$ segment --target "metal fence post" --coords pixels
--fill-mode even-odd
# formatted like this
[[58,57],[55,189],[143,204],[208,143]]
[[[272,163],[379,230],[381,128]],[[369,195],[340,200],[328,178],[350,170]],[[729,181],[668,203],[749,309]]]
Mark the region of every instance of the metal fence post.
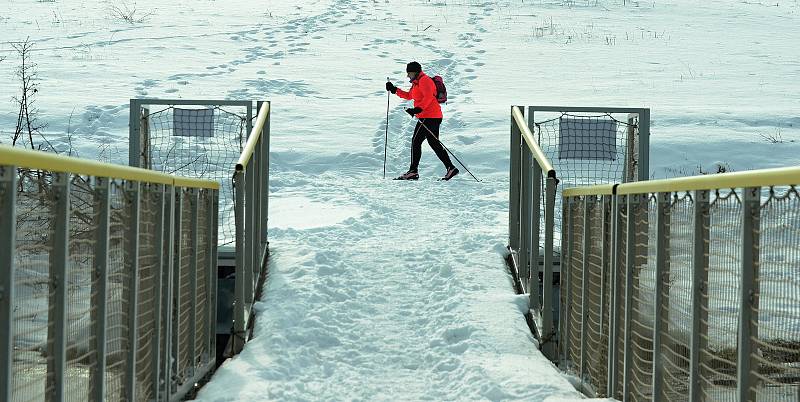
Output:
[[206,230],[206,244],[201,246],[206,248],[207,261],[207,277],[208,307],[207,326],[205,332],[208,338],[205,344],[208,348],[209,354],[209,359],[214,360],[216,355],[214,344],[216,333],[216,313],[215,311],[217,290],[216,288],[217,262],[215,252],[217,248],[216,230],[217,226],[216,215],[216,204],[217,190],[209,189],[207,192],[207,203],[205,211],[207,215],[206,227],[201,229]]
[[238,169],[234,176],[235,204],[236,258],[235,285],[235,292],[233,312],[233,332],[231,341],[233,353],[238,353],[243,346],[243,335],[245,331],[245,324],[244,320],[245,316],[245,291],[246,275],[247,269],[245,265],[246,257],[244,244],[245,238],[244,222],[245,196],[244,172]]
[[51,389],[53,393],[46,399],[52,401],[64,401],[66,365],[67,321],[67,277],[69,254],[70,224],[70,194],[71,188],[70,175],[65,173],[54,173],[52,186],[55,203],[54,209],[55,221],[53,236],[53,249],[50,255],[50,278],[51,296],[49,302],[48,327],[48,349],[46,389]]
[[571,316],[570,312],[572,308],[571,289],[572,262],[574,250],[573,242],[574,242],[574,215],[572,209],[573,197],[566,197],[563,202],[565,206],[566,216],[567,246],[567,253],[562,252],[561,271],[562,290],[561,288],[561,298],[565,299],[565,303],[561,306],[562,316],[561,325],[563,325],[563,332],[560,338],[560,344],[563,345],[562,350],[562,358],[565,363],[569,360],[570,330],[570,324]]
[[[543,306],[542,319],[542,328],[543,352],[546,357],[552,361],[558,360],[554,345],[555,331],[553,327],[553,277],[554,249],[554,218],[556,190],[556,179],[549,176],[546,180],[545,217],[545,244],[543,268],[542,293]],[[533,286],[538,288],[538,263],[535,263],[532,278]],[[535,246],[538,254],[538,240]]]
[[269,113],[268,113],[265,121],[261,139],[262,143],[261,155],[262,161],[263,174],[261,208],[262,229],[261,238],[263,244],[262,247],[266,247],[268,240],[268,232],[269,178],[269,166],[270,160],[269,156],[270,140],[270,124],[272,111],[270,102],[266,102],[269,104]]
[[178,390],[172,386],[177,386],[181,378],[185,376],[185,368],[181,359],[180,351],[181,347],[181,339],[180,334],[182,330],[180,326],[182,314],[185,314],[181,308],[183,302],[181,292],[182,285],[181,280],[182,272],[183,268],[181,263],[184,251],[182,247],[183,231],[189,229],[183,227],[183,202],[185,189],[181,187],[176,187],[174,207],[175,208],[174,231],[171,242],[174,255],[171,259],[173,262],[172,277],[171,284],[172,288],[170,304],[174,310],[170,315],[172,344],[169,349],[172,360],[167,363],[173,366],[170,379],[176,379],[170,383],[170,396]]
[[161,184],[157,185],[151,184],[147,184],[147,192],[155,192],[158,209],[156,213],[156,228],[154,244],[158,251],[157,254],[156,269],[154,273],[154,297],[155,309],[153,314],[154,320],[154,347],[150,366],[153,374],[153,385],[154,399],[159,402],[161,373],[163,372],[162,367],[162,362],[161,335],[166,329],[162,327],[162,314],[165,289],[163,277],[165,256],[164,255],[165,221],[165,195],[167,186]]
[[528,148],[523,144],[521,151],[520,192],[519,231],[519,247],[518,251],[519,263],[519,278],[522,291],[530,294],[531,303],[529,309],[538,314],[539,309],[538,290],[529,288],[529,279],[531,275],[532,268],[531,257],[532,238],[531,227],[531,198],[532,198],[530,182],[531,170],[531,154]]
[[107,332],[108,255],[110,231],[110,180],[107,178],[97,177],[94,192],[94,205],[97,216],[95,239],[93,278],[92,304],[95,308],[92,315],[92,322],[94,326],[96,346],[96,364],[90,378],[92,400],[99,402],[105,400],[105,376],[106,368]]
[[702,383],[700,379],[700,361],[701,351],[705,350],[708,331],[707,319],[708,315],[708,300],[707,291],[709,262],[710,230],[709,200],[711,194],[706,190],[699,190],[694,192],[693,224],[692,291],[692,318],[689,373],[689,401],[698,402],[702,399]]
[[620,213],[620,204],[621,196],[616,195],[612,195],[611,218],[611,260],[610,273],[611,299],[609,303],[609,316],[610,322],[609,327],[608,358],[608,381],[607,385],[608,393],[608,397],[614,398],[617,392],[618,350],[617,338],[619,334],[619,317],[618,315],[619,295],[621,291],[618,286],[618,272],[620,264],[620,226],[621,222]]
[[589,217],[590,202],[595,203],[595,196],[585,196],[583,202],[584,206],[583,213],[583,250],[581,266],[581,275],[582,279],[581,294],[581,319],[580,350],[580,368],[579,372],[582,386],[586,377],[586,346],[587,314],[587,300],[588,296],[587,275],[589,263],[588,259],[591,245],[591,241],[592,232]]
[[663,333],[667,328],[664,322],[669,318],[664,316],[669,312],[664,310],[664,292],[666,288],[665,283],[668,279],[668,274],[666,266],[668,255],[667,233],[668,227],[667,217],[670,193],[657,193],[656,233],[655,270],[654,306],[653,346],[652,378],[653,384],[653,401],[663,400],[663,359],[662,344],[664,340]]
[[129,274],[129,286],[131,298],[125,299],[129,303],[128,308],[129,323],[128,329],[129,347],[127,359],[125,393],[127,400],[136,401],[137,376],[136,375],[137,365],[138,339],[137,334],[139,333],[138,322],[139,287],[139,250],[141,186],[139,182],[127,182],[126,192],[129,205],[130,220],[127,224],[128,228],[127,239],[128,237],[126,267]]
[[[512,106],[510,116],[511,131],[510,138],[510,161],[509,182],[510,186],[509,197],[509,247],[515,251],[519,249],[520,203],[520,177],[521,155],[522,138],[520,129],[517,125],[513,116],[513,111],[516,106]],[[525,110],[521,109],[522,113]]]
[[635,252],[636,248],[635,241],[635,229],[636,209],[639,203],[640,195],[627,195],[625,200],[627,213],[626,228],[626,263],[625,308],[624,356],[623,379],[623,402],[630,401],[630,379],[632,367],[632,354],[631,333],[633,286],[633,266],[635,262]]
[[139,100],[135,99],[130,99],[129,118],[129,166],[140,167],[141,159],[141,155],[140,110],[141,104]]
[[[607,330],[608,322],[604,320],[604,313],[610,305],[608,301],[608,294],[610,293],[605,290],[608,285],[609,267],[609,254],[612,239],[606,237],[607,228],[609,228],[611,216],[611,195],[602,195],[601,210],[601,223],[600,227],[601,231],[601,248],[600,277],[600,294],[599,303],[600,309],[599,313],[600,335],[598,343],[599,348],[602,344],[603,337]],[[601,378],[595,379],[597,385],[602,385]],[[605,381],[607,382],[609,373],[606,373]],[[607,234],[612,235],[609,229]],[[608,355],[608,350],[605,354]]]
[[650,109],[642,109],[639,118],[639,146],[638,152],[639,156],[638,165],[638,181],[644,181],[649,179],[649,152],[650,148],[649,146],[650,124]]
[[244,240],[246,261],[245,266],[246,267],[245,282],[244,304],[245,310],[245,320],[249,319],[248,315],[253,299],[254,280],[255,262],[253,227],[254,223],[253,219],[254,201],[253,187],[254,179],[254,170],[252,165],[244,168],[245,200],[245,218],[244,222],[245,236]]
[[742,213],[742,259],[740,292],[740,320],[738,341],[739,345],[738,349],[737,388],[738,400],[743,401],[755,400],[755,393],[753,388],[756,384],[757,379],[752,370],[758,367],[758,363],[753,359],[753,354],[759,352],[751,339],[758,337],[757,326],[758,316],[754,313],[758,307],[758,289],[755,281],[758,279],[759,257],[760,203],[761,188],[757,187],[743,188]]
[[0,270],[0,399],[12,401],[13,353],[14,309],[13,305],[14,299],[14,276],[15,272],[14,259],[16,244],[16,205],[17,183],[17,169],[12,166],[0,166],[0,267],[6,267]]
[[175,267],[175,243],[178,238],[176,232],[176,226],[179,222],[180,217],[177,205],[180,195],[180,189],[171,184],[165,187],[167,191],[165,202],[165,212],[167,216],[165,220],[166,231],[165,236],[166,256],[166,267],[162,281],[163,286],[166,287],[166,292],[162,291],[163,298],[162,303],[164,329],[165,334],[164,339],[165,343],[161,363],[163,368],[164,392],[162,399],[170,399],[172,395],[173,378],[176,374],[172,364],[173,356],[173,334],[176,330],[172,322],[173,310],[173,292],[178,291],[174,287],[173,279]]
[[190,345],[188,349],[188,354],[189,362],[187,377],[192,378],[195,376],[197,365],[196,347],[198,342],[202,342],[203,339],[197,339],[197,309],[200,308],[197,303],[197,291],[198,283],[197,279],[198,267],[198,223],[199,215],[198,211],[199,207],[199,189],[193,188],[189,191],[190,203],[190,214],[191,218],[190,229],[190,242],[191,246],[190,267],[190,294],[191,304],[189,314],[189,321]]
[[[539,276],[540,246],[541,199],[542,195],[541,184],[542,171],[537,161],[531,159],[529,164],[534,172],[528,180],[522,179],[526,183],[531,183],[527,186],[532,190],[530,209],[530,224],[529,235],[530,239],[528,248],[529,254],[529,282],[527,285],[530,290],[530,306],[541,309],[539,302]],[[546,305],[547,301],[542,296],[542,304]],[[546,287],[543,282],[543,294]],[[531,155],[529,149],[526,154]],[[542,336],[546,336],[544,332],[542,330]]]

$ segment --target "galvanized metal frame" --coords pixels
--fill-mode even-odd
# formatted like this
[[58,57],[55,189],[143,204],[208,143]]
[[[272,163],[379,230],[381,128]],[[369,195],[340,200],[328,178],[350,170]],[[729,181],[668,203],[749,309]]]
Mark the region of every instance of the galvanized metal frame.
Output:
[[656,232],[656,250],[655,259],[656,263],[655,272],[654,309],[652,379],[653,383],[653,400],[660,400],[664,397],[663,393],[663,359],[662,348],[665,319],[661,313],[664,309],[664,296],[666,275],[667,247],[668,214],[669,202],[671,193],[657,193]]
[[171,363],[173,359],[173,338],[174,328],[172,319],[173,313],[173,294],[174,290],[173,279],[175,267],[175,241],[180,238],[176,236],[176,225],[179,221],[175,215],[180,213],[177,207],[179,199],[179,188],[172,186],[165,186],[166,193],[164,204],[166,216],[164,220],[166,243],[166,252],[162,275],[162,314],[161,321],[165,327],[164,348],[161,355],[162,377],[163,388],[160,394],[162,400],[171,398],[174,392],[172,387],[173,383],[173,378],[176,374]]
[[529,309],[538,315],[540,308],[538,294],[538,278],[537,278],[535,287],[533,279],[534,271],[538,273],[538,265],[534,267],[535,262],[532,262],[532,229],[531,231],[532,217],[531,208],[535,190],[532,190],[531,181],[531,153],[524,146],[521,151],[521,166],[519,183],[520,193],[520,209],[519,213],[520,217],[520,241],[518,253],[519,257],[519,278],[523,291],[527,291],[530,295]]
[[197,304],[197,289],[198,285],[197,278],[197,270],[198,262],[197,253],[198,247],[199,193],[198,189],[189,189],[190,205],[190,241],[192,253],[190,259],[190,294],[191,302],[189,322],[189,329],[191,346],[189,347],[188,354],[190,364],[188,368],[190,377],[194,375],[197,362],[196,350],[197,342],[202,342],[204,339],[196,339],[197,329],[197,317],[196,310],[199,308]]
[[[555,219],[554,212],[555,208],[556,186],[556,181],[555,177],[547,177],[546,181],[545,216],[545,239],[543,273],[543,294],[542,332],[544,341],[542,352],[551,361],[557,359],[557,354],[554,343],[555,331],[553,320],[553,288],[554,242],[554,223]],[[535,287],[538,287],[538,263],[537,263],[534,277]],[[538,256],[538,240],[535,246]],[[535,225],[537,232],[538,234],[538,225]]]
[[618,286],[620,262],[620,240],[621,242],[620,226],[622,223],[620,210],[621,196],[616,195],[612,195],[611,230],[611,262],[610,283],[611,287],[610,291],[611,297],[609,317],[608,373],[608,379],[607,388],[609,397],[614,397],[617,393],[618,359],[619,353],[617,340],[619,333],[619,306],[621,289]]
[[[181,308],[182,303],[181,292],[182,285],[181,280],[181,262],[183,254],[182,243],[183,231],[188,229],[183,227],[183,201],[185,189],[179,187],[175,187],[174,218],[174,230],[173,241],[169,244],[173,244],[174,253],[171,259],[173,263],[171,271],[172,279],[170,283],[172,287],[170,300],[171,308],[175,310],[175,314],[171,313],[169,321],[171,322],[171,344],[169,349],[171,359],[167,363],[172,366],[169,378],[175,378],[175,383],[170,384],[175,387],[185,375],[185,369],[180,358],[180,349],[181,343],[179,327],[182,313]],[[171,388],[171,392],[175,393],[177,388]]]
[[13,320],[14,315],[13,308],[13,302],[15,298],[15,269],[14,263],[16,231],[16,194],[17,178],[16,169],[12,166],[0,166],[0,218],[0,259],[0,267],[7,267],[0,270],[0,400],[12,401],[13,353],[13,335],[14,331]]
[[63,401],[65,397],[66,355],[67,333],[67,278],[69,255],[70,223],[70,199],[71,183],[69,174],[57,173],[53,177],[52,189],[55,198],[54,215],[55,220],[53,236],[53,248],[50,254],[50,262],[51,298],[49,302],[50,310],[48,317],[48,366],[46,388],[52,388],[53,393],[47,397],[52,401]]
[[159,249],[156,265],[159,268],[153,273],[154,277],[155,296],[154,327],[154,349],[152,355],[151,369],[153,372],[153,384],[151,384],[153,391],[155,400],[159,402],[162,391],[160,385],[161,381],[161,373],[164,372],[161,339],[162,325],[164,322],[162,312],[165,308],[164,303],[165,299],[162,295],[168,292],[163,291],[167,288],[164,278],[165,264],[168,264],[166,256],[164,255],[165,233],[170,218],[165,209],[168,205],[166,200],[167,186],[159,184],[158,185],[148,184],[150,188],[149,191],[154,191],[158,198],[157,201],[159,205],[156,218],[156,235],[154,243]]
[[758,380],[752,371],[758,367],[758,363],[753,359],[754,347],[751,337],[757,334],[757,325],[752,324],[758,320],[757,314],[759,289],[757,288],[759,257],[760,203],[761,187],[756,187],[743,188],[742,207],[742,232],[740,292],[739,298],[740,304],[740,317],[738,339],[737,377],[737,396],[740,401],[755,400],[755,394],[751,388]]
[[631,328],[630,323],[632,320],[633,274],[635,261],[635,232],[636,226],[635,222],[638,203],[640,197],[637,195],[629,195],[625,197],[627,214],[626,225],[626,275],[625,298],[625,315],[624,350],[623,383],[623,402],[630,401],[630,379],[632,367],[632,357]]
[[130,293],[132,297],[123,299],[128,301],[128,333],[129,345],[126,367],[126,377],[124,385],[124,394],[129,401],[135,401],[137,385],[136,381],[138,342],[138,315],[139,293],[139,252],[141,185],[139,182],[127,182],[125,188],[128,205],[130,220],[126,236],[128,238],[126,268],[129,274],[129,284],[126,288]]
[[561,260],[561,282],[562,284],[561,297],[566,300],[564,307],[560,309],[562,316],[560,323],[563,329],[559,344],[562,354],[561,358],[565,365],[569,362],[570,328],[569,322],[572,305],[571,291],[572,257],[574,250],[574,218],[572,209],[573,197],[563,199],[564,208],[566,215],[565,219],[567,235],[567,249],[565,253],[562,249]]
[[520,129],[513,116],[515,106],[511,106],[511,116],[510,125],[511,129],[510,142],[510,171],[509,175],[510,179],[509,200],[509,248],[515,251],[519,249],[520,243],[519,232],[520,234],[520,189],[517,181],[519,176],[522,162],[521,159],[522,139]]
[[708,283],[710,235],[710,219],[709,208],[710,192],[706,190],[695,190],[693,197],[693,228],[692,273],[693,277],[692,286],[692,320],[690,352],[689,401],[700,401],[702,394],[702,384],[700,376],[701,351],[707,348],[706,341],[708,333],[708,327],[705,323],[708,317],[708,299],[707,295]]
[[108,297],[108,257],[110,230],[110,182],[108,178],[99,177],[95,179],[94,202],[97,218],[96,226],[93,275],[97,279],[93,280],[92,303],[94,307],[92,321],[94,326],[95,334],[96,363],[91,373],[92,379],[89,383],[93,385],[92,394],[93,400],[100,402],[105,399],[105,384],[107,339]]

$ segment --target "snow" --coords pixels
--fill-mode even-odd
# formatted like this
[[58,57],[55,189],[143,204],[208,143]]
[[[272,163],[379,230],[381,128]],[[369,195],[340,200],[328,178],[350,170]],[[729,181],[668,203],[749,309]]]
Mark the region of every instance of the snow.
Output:
[[[65,149],[69,132],[79,156],[126,164],[129,97],[265,99],[273,102],[270,179],[270,273],[253,338],[241,355],[227,362],[198,396],[198,400],[571,400],[581,396],[539,353],[522,316],[526,299],[513,294],[500,251],[507,242],[509,105],[553,105],[650,107],[652,112],[651,177],[660,178],[716,171],[718,165],[734,171],[800,164],[800,97],[796,96],[800,67],[800,6],[797,1],[764,2],[628,1],[417,0],[219,1],[136,1],[138,15],[153,14],[133,25],[112,17],[111,7],[135,6],[124,2],[8,0],[0,13],[0,115],[0,142],[7,143],[18,114],[11,97],[18,93],[17,57],[8,43],[31,37],[40,80],[36,101],[49,141]],[[449,88],[441,139],[484,182],[476,183],[464,172],[452,182],[436,182],[444,169],[425,145],[418,183],[382,180],[386,104],[385,77],[406,89],[404,65],[419,60],[426,72],[443,76]],[[412,120],[402,111],[406,104],[393,96],[390,101],[387,171],[393,177],[407,169]]]

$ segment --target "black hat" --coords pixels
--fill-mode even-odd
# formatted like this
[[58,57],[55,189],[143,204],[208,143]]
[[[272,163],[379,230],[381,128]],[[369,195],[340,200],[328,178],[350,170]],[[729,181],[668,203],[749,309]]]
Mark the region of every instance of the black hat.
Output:
[[407,72],[415,72],[419,73],[423,70],[421,70],[421,66],[418,62],[414,61],[413,61],[409,63],[408,62],[406,69]]

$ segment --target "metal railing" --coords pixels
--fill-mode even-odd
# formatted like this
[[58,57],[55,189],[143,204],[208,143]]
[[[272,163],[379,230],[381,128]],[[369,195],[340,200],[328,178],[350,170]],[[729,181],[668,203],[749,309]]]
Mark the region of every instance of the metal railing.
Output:
[[236,278],[233,325],[234,331],[232,342],[233,351],[238,353],[243,347],[254,301],[258,298],[259,282],[264,280],[266,273],[266,261],[268,254],[267,225],[268,199],[269,130],[270,102],[259,102],[257,119],[248,138],[241,155],[236,164],[233,179],[235,203],[236,271]]
[[[511,253],[511,267],[518,283],[520,293],[528,293],[530,297],[529,306],[532,320],[536,321],[541,351],[550,359],[555,358],[555,334],[553,318],[553,302],[552,287],[547,285],[553,282],[554,244],[554,220],[556,189],[557,182],[556,171],[535,140],[519,107],[511,106],[511,122],[509,216],[509,249]],[[540,213],[542,205],[544,210],[544,249],[540,251]],[[540,304],[538,265],[539,258],[543,258],[542,295]],[[545,184],[545,191],[540,187],[543,180]]]
[[[250,325],[251,309],[266,274],[269,160],[270,103],[238,100],[131,99],[130,165],[218,181],[221,185],[219,216],[220,233],[218,243],[220,259],[220,302],[218,318],[218,334],[231,336],[229,348],[231,354],[240,352],[247,337],[247,330]],[[254,105],[258,113],[253,120]],[[230,279],[231,272],[236,279]]]
[[173,400],[181,398],[215,365],[216,246],[219,186],[216,182],[178,177],[152,171],[0,146],[0,339],[0,399],[10,401],[64,401]]
[[720,400],[743,401],[800,401],[800,185],[800,167],[569,189],[564,190],[560,360],[566,369],[575,373],[593,394],[628,400],[679,401]]

